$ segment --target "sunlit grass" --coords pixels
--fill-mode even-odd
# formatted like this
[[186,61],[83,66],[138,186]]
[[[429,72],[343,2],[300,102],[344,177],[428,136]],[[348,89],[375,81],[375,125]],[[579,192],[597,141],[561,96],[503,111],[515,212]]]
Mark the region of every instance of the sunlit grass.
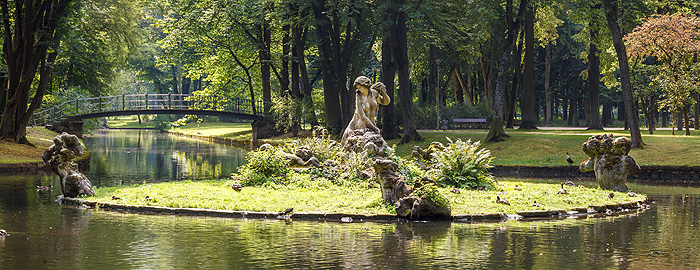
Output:
[[225,137],[235,137],[242,136],[249,141],[251,137],[252,128],[250,123],[234,123],[212,122],[204,122],[202,123],[189,123],[186,125],[172,128],[171,131],[186,134],[206,136]]
[[136,116],[120,116],[118,117],[107,117],[107,125],[111,128],[131,128],[135,129],[142,128],[155,128],[155,121],[147,121],[143,119],[140,124]]
[[[489,142],[481,144],[484,148],[489,149],[494,157],[492,164],[497,165],[563,166],[568,164],[565,159],[565,153],[569,153],[576,164],[589,158],[581,149],[582,144],[592,135],[605,133],[629,137],[629,133],[622,131],[554,131],[550,130],[530,131],[508,130],[505,132],[511,136],[503,142]],[[649,165],[694,166],[700,166],[700,160],[696,158],[700,155],[700,132],[694,131],[691,136],[671,135],[669,130],[657,130],[654,135],[643,134],[642,140],[646,144],[644,149],[633,149],[630,154],[640,166]],[[398,145],[396,150],[398,156],[410,158],[413,145],[418,145],[425,148],[434,140],[447,144],[446,136],[454,140],[458,138],[464,140],[483,141],[486,136],[485,132],[472,131],[472,132],[420,132],[424,140],[420,142],[412,142],[406,145]],[[389,140],[388,145],[394,145],[398,144],[399,139]]]
[[[338,185],[326,180],[304,180],[286,185],[270,185],[262,187],[246,187],[241,191],[235,191],[230,186],[230,181],[219,180],[215,181],[194,181],[174,182],[129,186],[97,188],[97,196],[88,198],[89,201],[107,202],[131,205],[148,205],[155,206],[247,211],[278,212],[293,206],[295,212],[337,213],[378,214],[391,214],[391,210],[383,205],[379,188],[371,188],[364,184],[350,184]],[[609,192],[595,188],[565,187],[571,194],[565,195],[556,194],[560,188],[559,184],[540,183],[505,180],[500,180],[498,186],[507,193],[498,196],[511,202],[510,206],[494,203],[499,191],[473,191],[463,190],[458,194],[452,193],[446,188],[440,188],[440,192],[448,198],[452,209],[452,214],[504,212],[508,214],[529,210],[549,210],[560,209],[567,210],[573,207],[583,207],[643,199],[642,195],[632,198],[625,193],[616,193],[612,200],[608,196]],[[521,192],[512,188],[516,185],[523,187]],[[536,200],[542,207],[531,206]],[[122,199],[113,200],[112,195]],[[146,200],[147,195],[153,200]]]
[[41,157],[45,149],[53,144],[53,138],[58,134],[42,127],[27,127],[27,138],[30,143],[35,144],[33,146],[18,144],[0,140],[0,163],[13,163],[36,162],[42,161]]

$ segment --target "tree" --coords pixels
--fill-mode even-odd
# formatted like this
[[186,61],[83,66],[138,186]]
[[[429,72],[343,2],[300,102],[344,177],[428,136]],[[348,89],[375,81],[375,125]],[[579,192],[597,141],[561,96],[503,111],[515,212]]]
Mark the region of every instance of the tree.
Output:
[[545,126],[552,126],[553,122],[553,117],[552,96],[550,84],[551,68],[551,54],[552,46],[555,45],[559,35],[556,29],[561,26],[564,21],[558,18],[555,13],[561,6],[556,2],[538,8],[538,11],[535,15],[535,20],[534,25],[535,37],[539,40],[539,45],[545,48],[545,62],[544,81],[545,103]]
[[[51,75],[53,64],[57,56],[57,52],[63,33],[57,30],[60,22],[64,18],[67,8],[75,1],[69,0],[44,0],[27,3],[23,1],[13,1],[1,0],[0,5],[2,15],[4,40],[3,47],[3,59],[7,66],[8,83],[6,96],[7,100],[0,129],[0,139],[10,140],[19,143],[30,144],[26,138],[26,128],[33,113],[40,106]],[[39,82],[35,85],[34,80],[39,74]],[[29,97],[31,92],[35,93],[30,101]]]
[[682,110],[685,123],[686,135],[690,135],[689,118],[688,108],[695,102],[692,92],[698,92],[700,65],[696,59],[700,49],[697,45],[700,40],[700,19],[694,15],[678,14],[672,15],[655,15],[648,18],[624,38],[629,44],[629,53],[631,58],[640,61],[648,57],[653,57],[659,60],[659,72],[652,78],[653,82],[659,85],[663,93],[662,98],[659,102],[661,108],[666,108],[672,112],[678,112]]
[[611,34],[618,61],[620,72],[620,78],[622,94],[625,107],[625,119],[629,122],[630,135],[633,148],[643,148],[644,144],[642,140],[641,133],[639,128],[637,112],[633,96],[633,89],[631,83],[629,67],[625,44],[623,43],[622,36],[618,23],[619,14],[617,0],[603,0],[603,4],[607,21]]
[[[388,58],[392,59],[398,73],[399,85],[398,93],[400,105],[402,110],[402,115],[404,135],[399,144],[403,144],[412,141],[419,141],[423,139],[417,132],[414,121],[412,86],[410,80],[407,37],[408,36],[406,27],[407,19],[407,15],[404,1],[399,1],[396,3],[392,3],[387,10],[390,22],[387,36],[383,44],[388,44],[388,49],[389,55],[382,55],[383,59]],[[394,78],[390,74],[387,78]]]
[[534,84],[534,27],[534,7],[528,6],[525,12],[524,24],[525,46],[525,56],[524,83],[523,91],[520,102],[522,118],[521,121],[520,129],[537,129],[537,118],[536,111],[537,109],[536,96]]

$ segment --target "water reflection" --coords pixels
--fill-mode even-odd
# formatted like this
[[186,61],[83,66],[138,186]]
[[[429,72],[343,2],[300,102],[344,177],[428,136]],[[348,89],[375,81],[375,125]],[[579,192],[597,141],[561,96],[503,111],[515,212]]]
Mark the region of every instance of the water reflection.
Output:
[[[698,251],[700,188],[629,185],[633,191],[649,194],[656,202],[650,210],[616,217],[533,221],[513,221],[486,223],[419,222],[413,223],[355,223],[230,219],[210,217],[161,216],[59,206],[53,201],[60,192],[59,187],[48,193],[37,192],[36,186],[52,184],[58,187],[58,179],[53,175],[41,176],[0,176],[0,228],[6,229],[11,235],[0,238],[0,269],[144,269],[189,269],[202,268],[225,269],[468,269],[479,268],[494,269],[694,269],[700,265],[700,256]],[[135,169],[146,174],[138,179],[151,179],[154,172],[136,165],[151,164],[142,160],[156,160],[159,153],[169,158],[173,156],[155,145],[177,150],[197,142],[163,142],[156,133],[142,133],[140,138],[96,138],[92,141],[105,146],[91,158],[112,164],[113,155],[120,156],[114,162],[119,165],[93,163],[92,174],[101,166],[105,167],[103,179],[116,179],[126,175],[133,177]],[[218,155],[220,150],[208,149],[194,154],[182,153],[186,159],[205,160],[205,154]],[[125,140],[133,142],[146,152],[139,155],[128,149],[140,149],[126,145]],[[205,168],[201,163],[189,164],[190,168]],[[181,168],[185,165],[168,165],[159,168]],[[169,173],[163,178],[153,177],[162,181],[172,178]],[[209,159],[208,164],[217,164],[217,159]]]
[[175,136],[151,130],[99,130],[96,134],[83,139],[87,149],[91,152],[90,170],[86,175],[95,186],[108,186],[189,179],[194,180],[227,178],[232,173],[237,171],[237,167],[245,162],[245,151],[238,148],[228,147],[208,142]]

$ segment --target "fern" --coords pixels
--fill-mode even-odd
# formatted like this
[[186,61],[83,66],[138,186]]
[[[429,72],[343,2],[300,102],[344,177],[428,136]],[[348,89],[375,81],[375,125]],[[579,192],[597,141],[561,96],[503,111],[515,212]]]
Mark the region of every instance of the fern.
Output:
[[491,189],[495,188],[492,176],[488,171],[492,166],[490,164],[492,158],[488,149],[479,149],[480,142],[473,142],[469,140],[465,142],[460,139],[454,142],[448,137],[449,144],[443,149],[438,149],[433,153],[434,165],[429,173],[443,186],[452,186],[462,188],[475,189],[482,188]]

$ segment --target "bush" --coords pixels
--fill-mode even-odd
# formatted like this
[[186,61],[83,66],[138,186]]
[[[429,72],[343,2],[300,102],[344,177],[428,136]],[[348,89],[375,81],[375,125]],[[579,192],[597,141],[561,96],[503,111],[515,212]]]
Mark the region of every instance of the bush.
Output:
[[415,162],[409,159],[405,159],[397,156],[392,153],[389,157],[398,165],[397,174],[405,179],[406,183],[413,185],[415,184],[416,180],[421,178],[425,176],[425,171],[418,167]]
[[436,206],[441,207],[449,207],[449,202],[447,198],[439,192],[436,186],[432,184],[427,184],[429,185],[424,185],[418,188],[413,192],[412,196],[419,198],[425,197],[430,199]]
[[478,150],[480,143],[479,141],[472,143],[471,140],[464,142],[460,139],[454,142],[448,137],[449,144],[443,149],[437,149],[433,154],[434,163],[433,168],[429,172],[439,184],[446,186],[452,186],[460,188],[476,189],[481,188],[492,189],[496,188],[491,174],[487,170],[492,167],[489,163],[492,159],[489,150],[485,149]]
[[294,154],[297,149],[302,146],[306,146],[310,148],[312,155],[322,163],[328,160],[332,160],[339,161],[342,156],[341,146],[336,142],[332,140],[328,136],[324,138],[312,137],[301,139],[295,139],[280,146],[279,147],[281,150],[287,153]]
[[285,178],[290,169],[289,166],[290,161],[281,153],[281,149],[277,147],[273,147],[265,150],[260,149],[255,151],[249,152],[247,156],[248,163],[241,165],[240,174],[245,185],[259,185],[269,181],[274,181]]

